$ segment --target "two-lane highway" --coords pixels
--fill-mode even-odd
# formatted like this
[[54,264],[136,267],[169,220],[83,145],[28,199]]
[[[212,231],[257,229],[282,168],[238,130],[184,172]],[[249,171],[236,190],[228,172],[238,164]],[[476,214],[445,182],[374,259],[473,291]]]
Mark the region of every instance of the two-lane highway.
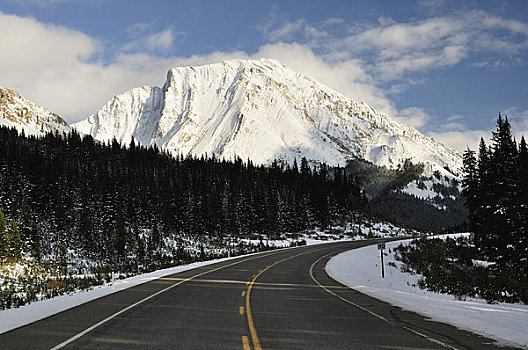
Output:
[[270,349],[496,349],[489,340],[444,324],[429,321],[418,315],[405,311],[352,290],[330,279],[324,271],[324,265],[333,254],[369,244],[364,242],[344,242],[274,251],[228,261],[169,276],[101,298],[45,319],[0,335],[1,349]]

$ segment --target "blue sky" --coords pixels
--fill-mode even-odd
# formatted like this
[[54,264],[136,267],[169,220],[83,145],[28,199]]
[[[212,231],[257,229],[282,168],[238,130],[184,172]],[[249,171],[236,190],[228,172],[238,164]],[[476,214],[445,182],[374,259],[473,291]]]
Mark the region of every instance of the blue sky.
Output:
[[350,97],[365,101],[376,108],[456,148],[474,147],[479,137],[488,135],[499,111],[511,117],[516,135],[528,134],[528,1],[473,1],[427,0],[405,1],[237,1],[41,0],[5,0],[0,3],[0,24],[3,34],[0,38],[0,85],[13,88],[28,98],[60,114],[69,122],[78,121],[93,113],[113,95],[137,86],[163,84],[166,72],[172,66],[209,63],[232,58],[272,57],[293,69],[307,74]]

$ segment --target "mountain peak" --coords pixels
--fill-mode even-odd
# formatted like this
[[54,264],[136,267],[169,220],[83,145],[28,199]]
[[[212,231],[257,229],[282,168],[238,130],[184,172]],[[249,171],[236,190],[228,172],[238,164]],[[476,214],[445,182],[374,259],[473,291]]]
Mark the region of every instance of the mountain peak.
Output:
[[35,135],[39,136],[49,132],[57,132],[66,133],[71,130],[70,126],[57,114],[52,112],[41,106],[27,100],[15,91],[11,89],[0,86],[0,125],[16,128],[19,131],[23,131],[27,135]]
[[238,58],[234,59],[230,59],[219,62],[207,64],[178,67],[171,68],[176,69],[190,67],[194,68],[194,69],[202,67],[221,66],[227,67],[231,69],[251,68],[255,68],[259,67],[263,69],[269,69],[273,70],[279,68],[287,68],[277,60],[269,58],[245,59],[241,59]]
[[143,145],[155,145],[173,154],[214,155],[218,157],[250,159],[257,164],[268,164],[277,159],[288,163],[305,156],[310,161],[344,166],[349,159],[365,159],[379,165],[396,168],[408,159],[425,164],[427,173],[436,170],[446,174],[461,168],[461,158],[459,154],[408,126],[398,123],[364,103],[345,96],[307,76],[289,69],[274,59],[261,59],[251,60],[235,59],[217,63],[194,66],[170,68],[164,87],[147,87],[137,88],[116,96],[109,101],[95,114],[74,126],[80,131],[102,141],[108,141],[115,137],[120,142],[126,144],[133,138]]

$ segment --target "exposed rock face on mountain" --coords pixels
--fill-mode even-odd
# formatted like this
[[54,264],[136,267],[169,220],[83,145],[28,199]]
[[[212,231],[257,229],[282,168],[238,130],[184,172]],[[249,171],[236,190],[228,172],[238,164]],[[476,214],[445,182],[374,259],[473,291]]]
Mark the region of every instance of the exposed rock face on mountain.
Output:
[[275,60],[263,59],[259,60],[232,60],[214,64],[173,68],[168,73],[164,87],[139,87],[116,96],[109,101],[95,114],[73,126],[82,133],[89,134],[99,141],[109,141],[115,137],[121,144],[129,144],[133,138],[142,145],[155,145],[175,155],[214,155],[218,157],[250,159],[257,164],[268,164],[277,159],[288,162],[305,157],[311,161],[344,166],[349,159],[366,159],[378,165],[396,168],[407,159],[425,164],[427,173],[438,169],[441,173],[455,172],[461,167],[461,158],[459,154],[410,127],[396,122],[386,115],[378,112],[364,103],[353,100],[304,75],[288,69]]
[[23,131],[27,135],[32,135],[41,136],[48,132],[52,132],[67,133],[71,131],[71,127],[58,115],[38,105],[27,100],[11,89],[7,89],[0,86],[0,125],[16,128],[19,132]]

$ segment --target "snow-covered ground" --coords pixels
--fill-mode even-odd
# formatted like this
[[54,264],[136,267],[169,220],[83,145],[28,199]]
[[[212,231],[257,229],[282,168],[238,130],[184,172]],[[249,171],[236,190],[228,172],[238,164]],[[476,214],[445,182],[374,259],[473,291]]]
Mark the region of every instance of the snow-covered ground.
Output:
[[236,258],[236,256],[231,258],[226,258],[194,263],[187,265],[164,269],[116,281],[99,286],[87,291],[82,291],[35,302],[15,309],[0,310],[0,334],[19,327],[39,320],[85,303],[116,292],[169,275],[193,269],[223,261]]
[[[512,343],[518,346],[528,347],[528,305],[510,304],[503,303],[493,304],[487,304],[485,300],[469,299],[463,301],[457,300],[451,295],[435,293],[420,289],[416,286],[421,275],[412,275],[401,272],[401,262],[395,260],[393,252],[385,255],[385,279],[381,278],[380,255],[376,245],[366,247],[345,252],[333,257],[326,266],[327,273],[336,280],[354,289],[408,310],[422,314],[434,320],[451,324],[461,329],[468,330],[495,339],[500,343]],[[402,242],[392,242],[386,244],[385,252],[391,251]],[[389,266],[389,262],[395,263],[396,267]]]
[[[408,194],[413,195],[423,200],[429,200],[433,199],[438,196],[443,199],[443,196],[434,190],[433,186],[435,183],[435,181],[431,180],[426,180],[418,182],[417,180],[412,180],[414,181],[409,182],[406,187],[401,191]],[[436,179],[436,183],[442,183],[440,180]]]

